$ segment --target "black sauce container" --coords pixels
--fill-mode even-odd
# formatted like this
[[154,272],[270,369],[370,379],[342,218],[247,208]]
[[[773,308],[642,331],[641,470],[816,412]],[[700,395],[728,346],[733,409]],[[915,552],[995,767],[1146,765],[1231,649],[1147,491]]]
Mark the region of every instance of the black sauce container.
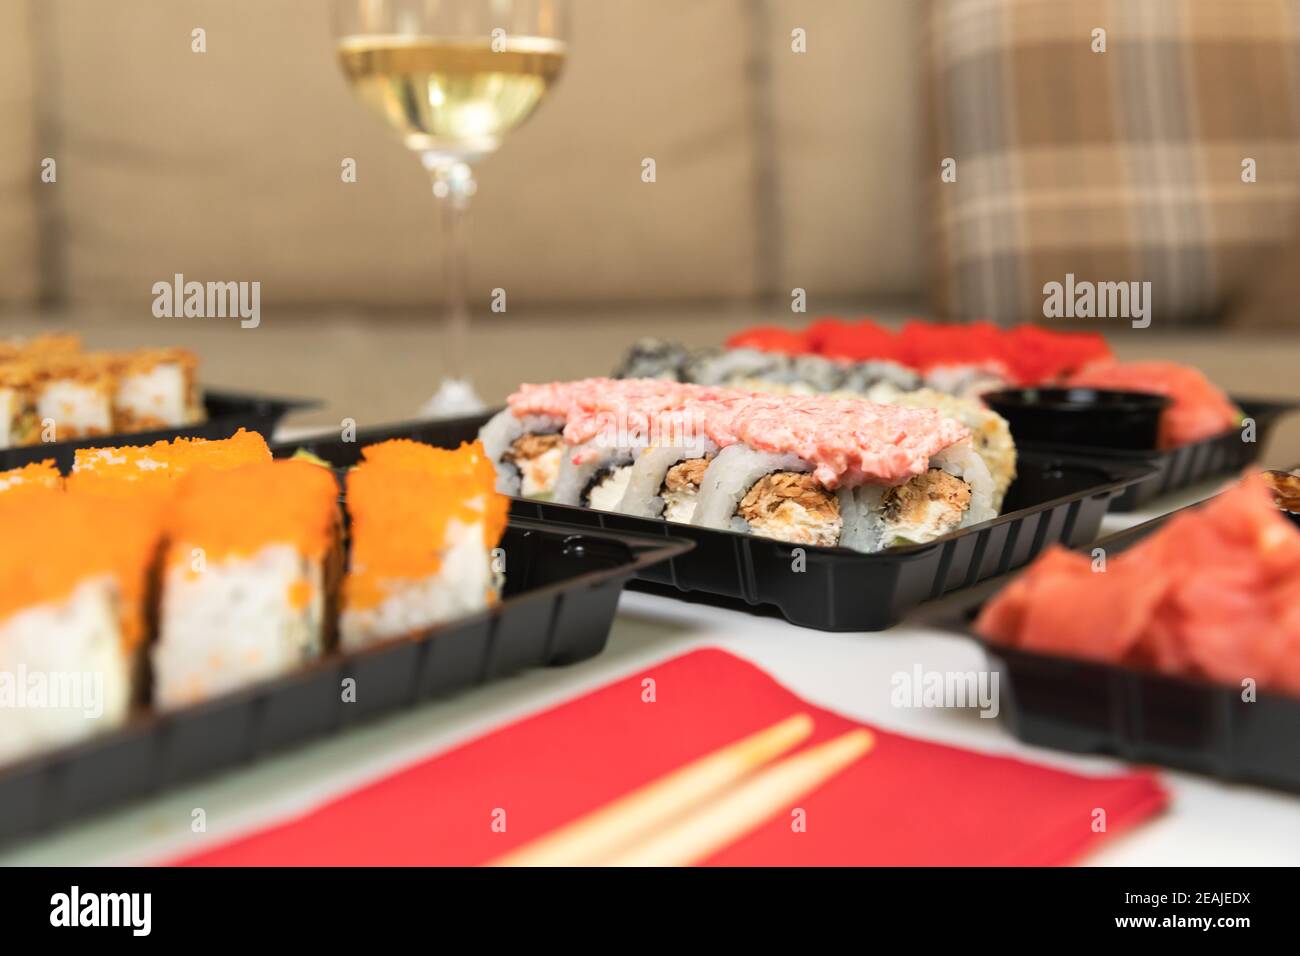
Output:
[[1168,397],[1148,393],[1077,388],[1023,388],[1002,390],[984,394],[982,398],[990,408],[1008,420],[1016,443],[1051,443],[1083,448],[1112,448],[1128,450],[1156,450],[1161,416],[1170,403]]

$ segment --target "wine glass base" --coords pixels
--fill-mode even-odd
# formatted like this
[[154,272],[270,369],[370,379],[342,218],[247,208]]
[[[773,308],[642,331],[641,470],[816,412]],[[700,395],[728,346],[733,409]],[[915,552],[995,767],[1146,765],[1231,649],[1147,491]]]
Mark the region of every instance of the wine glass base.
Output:
[[486,406],[471,383],[465,379],[446,378],[442,381],[437,391],[420,409],[421,417],[438,419],[462,417],[476,414],[486,410]]

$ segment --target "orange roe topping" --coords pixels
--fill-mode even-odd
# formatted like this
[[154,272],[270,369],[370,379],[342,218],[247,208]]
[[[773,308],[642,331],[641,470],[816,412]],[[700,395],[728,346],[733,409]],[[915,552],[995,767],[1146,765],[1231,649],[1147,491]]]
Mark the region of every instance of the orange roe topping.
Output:
[[188,562],[194,548],[202,548],[208,561],[234,556],[250,557],[269,545],[285,543],[294,545],[304,557],[321,558],[330,544],[337,524],[337,485],[332,473],[309,463],[289,460],[265,462],[227,469],[198,468],[179,480],[167,523],[170,543],[167,563]]
[[73,477],[88,472],[119,479],[135,480],[146,474],[161,473],[176,477],[197,467],[228,468],[272,460],[269,448],[261,434],[241,429],[229,439],[217,440],[177,438],[171,441],[159,441],[147,446],[127,446],[78,449],[75,454]]
[[34,489],[49,490],[58,490],[62,488],[62,477],[51,458],[37,463],[32,463],[19,468],[0,472],[0,493],[5,492],[29,491]]
[[312,584],[305,578],[298,578],[288,588],[287,600],[290,607],[296,610],[301,610],[307,607],[311,600],[314,590]]
[[269,462],[272,457],[268,446],[261,434],[241,429],[229,439],[219,440],[190,439],[180,438],[172,441],[169,451],[169,464],[173,472],[181,473],[200,466],[214,468],[232,468],[259,462]]
[[166,471],[144,472],[129,481],[111,474],[103,474],[95,471],[73,473],[64,482],[68,494],[98,501],[101,508],[114,508],[122,500],[130,500],[134,507],[146,508],[155,513],[160,524],[164,522],[171,497],[175,492],[177,483],[167,476]]
[[134,480],[149,474],[168,474],[169,446],[168,441],[159,441],[147,446],[128,446],[85,448],[76,450],[71,480],[90,473],[108,478]]
[[385,600],[390,583],[423,579],[439,570],[450,524],[455,521],[467,526],[482,523],[485,549],[495,547],[505,530],[510,500],[495,491],[495,471],[480,443],[464,444],[457,450],[439,449],[403,438],[364,448],[362,462],[347,475],[347,502],[352,521],[351,570],[344,584],[345,606],[352,608],[370,608]]
[[159,507],[142,497],[124,497],[108,508],[90,496],[49,494],[45,495],[0,496],[0,521],[4,546],[0,548],[0,621],[20,610],[66,599],[84,581],[106,575],[114,577],[122,597],[121,624],[127,650],[143,639],[144,604],[149,570],[159,545],[161,528]]

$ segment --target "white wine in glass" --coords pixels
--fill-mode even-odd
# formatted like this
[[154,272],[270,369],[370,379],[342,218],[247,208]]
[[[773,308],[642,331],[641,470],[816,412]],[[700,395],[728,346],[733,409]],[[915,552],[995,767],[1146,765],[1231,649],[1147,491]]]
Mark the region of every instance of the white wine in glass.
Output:
[[563,0],[336,0],[337,51],[342,69],[360,99],[388,122],[407,147],[417,152],[432,178],[434,193],[442,207],[445,314],[441,351],[447,360],[446,378],[424,410],[437,417],[478,411],[483,406],[466,377],[468,318],[464,280],[466,252],[464,216],[476,186],[471,166],[497,150],[505,136],[533,113],[562,71],[567,52],[563,28]]
[[539,37],[503,38],[494,51],[491,41],[397,36],[347,38],[340,43],[339,54],[343,69],[360,97],[399,131],[408,148],[472,162],[496,150],[505,134],[528,118],[561,72],[566,53],[563,42]]

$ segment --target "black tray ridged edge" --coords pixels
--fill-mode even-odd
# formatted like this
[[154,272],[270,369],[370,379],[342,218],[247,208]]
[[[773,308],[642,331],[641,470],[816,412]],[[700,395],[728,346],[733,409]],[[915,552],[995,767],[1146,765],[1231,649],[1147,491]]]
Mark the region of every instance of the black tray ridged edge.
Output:
[[[1002,715],[1015,736],[1024,743],[1075,753],[1114,755],[1133,763],[1151,763],[1236,781],[1300,792],[1300,699],[1259,691],[1255,703],[1241,701],[1240,688],[1093,661],[1029,652],[986,641],[973,631],[973,606],[961,611],[962,633],[981,644],[991,665],[1003,673]],[[1091,543],[1113,556],[1156,530],[1179,512],[1173,512]],[[1061,714],[1063,707],[1076,706],[1075,718]],[[977,601],[981,607],[997,590]]]
[[1112,502],[1111,509],[1119,514],[1134,511],[1160,497],[1218,477],[1231,477],[1257,461],[1273,428],[1281,417],[1300,409],[1300,401],[1232,396],[1232,400],[1245,414],[1256,422],[1256,441],[1248,443],[1241,440],[1240,431],[1235,429],[1214,437],[1165,451],[1138,451],[1110,448],[1026,443],[1020,447],[1077,455],[1085,455],[1127,462],[1149,462],[1155,470],[1150,478],[1129,488]]
[[204,389],[203,398],[208,417],[206,421],[191,426],[98,436],[93,438],[25,446],[0,450],[0,470],[6,470],[46,459],[54,459],[57,466],[66,473],[72,466],[78,448],[148,444],[179,437],[217,439],[230,437],[241,427],[262,433],[269,443],[279,422],[290,412],[316,407],[322,404],[316,399],[290,398],[216,389]]
[[[830,631],[882,631],[896,624],[907,610],[950,591],[972,585],[1027,563],[1049,544],[1082,542],[1094,538],[1113,497],[1151,474],[1153,467],[1143,460],[1131,462],[1097,461],[1073,452],[1029,452],[1026,461],[1061,462],[1104,472],[1107,482],[1007,514],[932,542],[873,554],[810,546],[803,548],[807,568],[795,588],[789,588],[794,546],[735,532],[701,528],[513,497],[511,513],[525,518],[652,537],[686,538],[696,545],[690,553],[639,573],[634,587],[675,596],[695,592],[736,602],[743,609],[767,605],[777,608],[784,619],[798,626]],[[281,443],[272,448],[276,455],[288,455],[304,447],[337,464],[351,464],[340,457],[341,451],[355,459],[364,445],[402,436],[449,447],[473,438],[491,413],[443,421],[415,420],[362,429],[347,444],[330,434]]]
[[[570,578],[507,597],[488,611],[356,653],[334,652],[296,672],[169,714],[146,713],[133,716],[125,727],[0,768],[0,843],[41,830],[231,767],[370,718],[458,692],[531,667],[567,665],[591,658],[604,650],[623,586],[639,570],[687,551],[692,545],[680,539],[648,538],[511,518],[511,529],[560,538],[565,545],[601,538],[625,546],[631,558],[615,567],[584,571]],[[356,702],[343,703],[340,682],[348,676],[357,678]]]

